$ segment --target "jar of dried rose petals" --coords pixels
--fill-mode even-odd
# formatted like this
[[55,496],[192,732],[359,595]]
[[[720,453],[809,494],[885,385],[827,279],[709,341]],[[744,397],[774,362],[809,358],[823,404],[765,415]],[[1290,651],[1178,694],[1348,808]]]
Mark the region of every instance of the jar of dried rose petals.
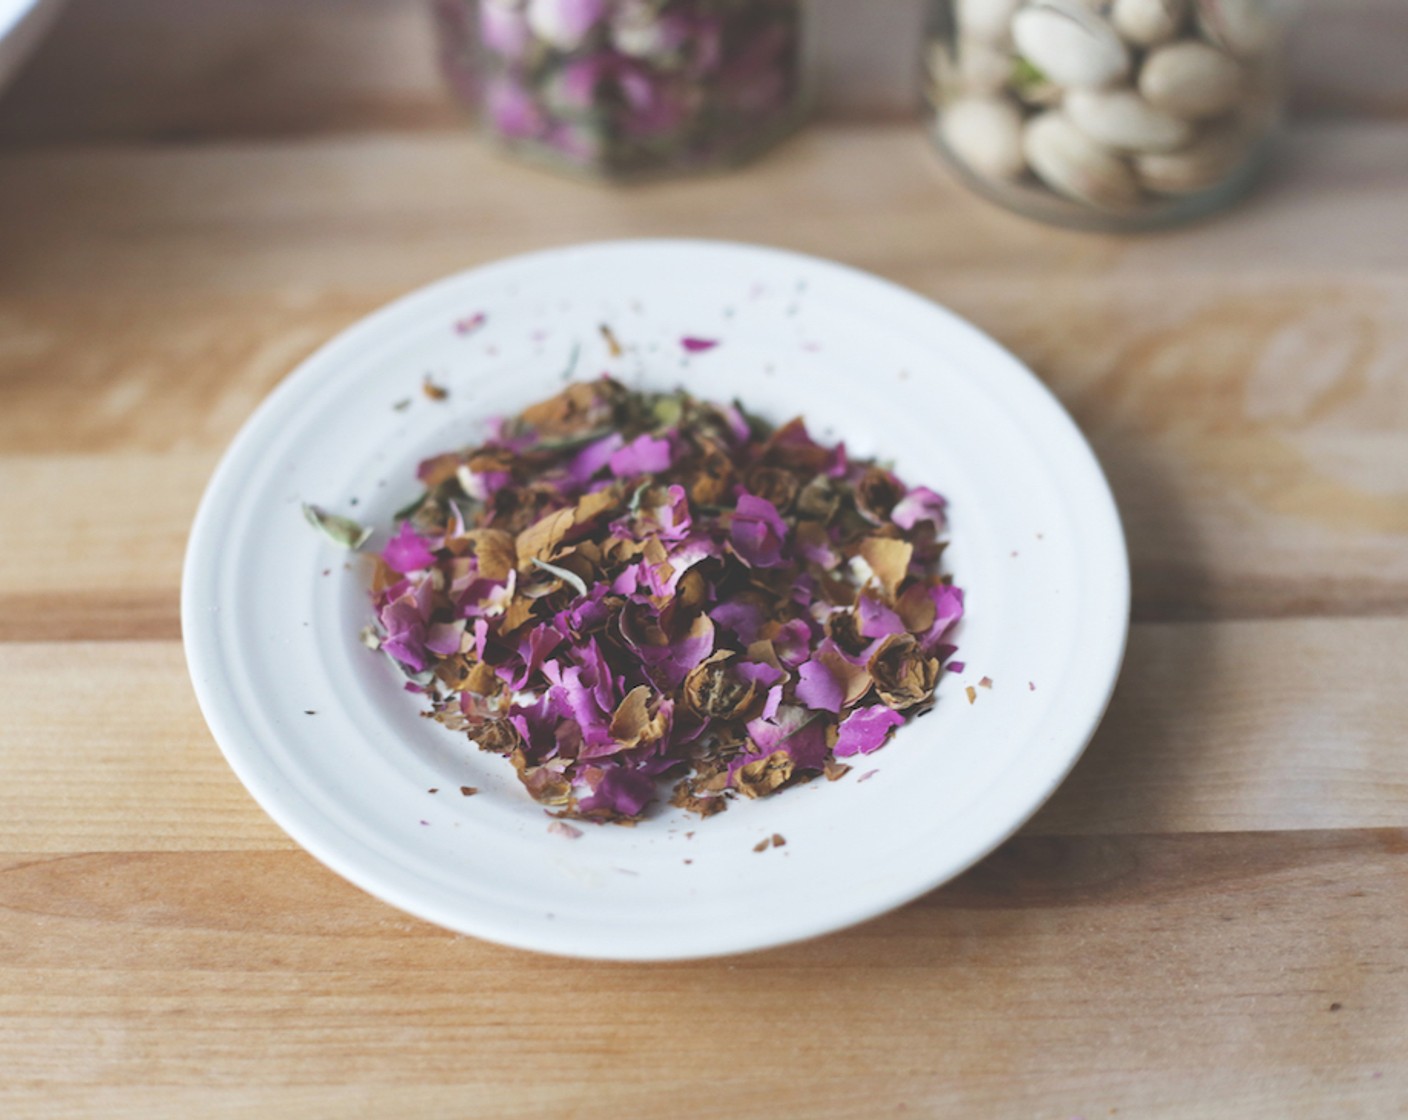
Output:
[[1227,204],[1243,192],[1260,168],[1283,109],[1284,37],[1298,0],[933,0],[926,91],[934,114],[933,139],[966,181],[981,193],[1017,211],[1062,224],[1113,230],[1138,229],[1200,216]]
[[615,179],[706,170],[740,163],[774,144],[801,122],[807,102],[808,0],[437,0],[447,68],[457,88],[465,88],[464,66],[448,66],[449,58],[463,58],[463,44],[473,42],[480,116],[489,135],[515,154],[558,169]]

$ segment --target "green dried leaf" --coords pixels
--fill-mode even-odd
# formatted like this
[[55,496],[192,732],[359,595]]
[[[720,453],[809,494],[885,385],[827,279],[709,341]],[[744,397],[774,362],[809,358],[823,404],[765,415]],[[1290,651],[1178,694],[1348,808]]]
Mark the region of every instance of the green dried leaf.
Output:
[[415,516],[430,498],[430,494],[427,490],[409,503],[396,511],[393,515],[393,520],[398,523]]
[[534,452],[550,452],[559,453],[577,450],[611,434],[616,429],[611,425],[606,425],[581,434],[553,439],[546,439],[534,444],[528,450]]
[[574,375],[580,358],[581,347],[580,342],[576,342],[573,346],[567,365],[560,375],[560,379],[564,382],[570,381]]
[[302,507],[305,518],[313,526],[321,531],[332,541],[341,547],[351,551],[357,551],[372,536],[372,529],[364,526],[348,518],[328,513],[313,505],[304,502]]
[[570,570],[533,557],[532,562],[536,567],[553,575],[573,587],[579,595],[584,597],[588,595],[588,588],[580,576]]
[[656,425],[663,428],[671,427],[679,423],[683,414],[683,403],[677,395],[662,395],[653,402],[652,412]]

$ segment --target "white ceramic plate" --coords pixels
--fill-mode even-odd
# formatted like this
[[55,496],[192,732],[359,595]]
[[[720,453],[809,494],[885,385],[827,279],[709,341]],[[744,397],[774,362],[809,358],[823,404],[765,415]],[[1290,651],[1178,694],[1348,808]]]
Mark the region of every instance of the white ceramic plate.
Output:
[[[182,619],[189,667],[204,714],[230,764],[257,800],[294,839],[334,870],[385,901],[443,926],[514,946],[592,958],[677,959],[756,949],[828,932],[889,910],[952,878],[1004,841],[1051,793],[1079,756],[1107,706],[1128,632],[1128,565],[1117,512],[1096,460],[1068,416],[1027,369],[974,328],[917,295],[836,264],[774,250],[719,243],[662,241],[588,245],[520,257],[452,277],[400,300],[346,331],[294,371],[247,423],[212,479],[192,531],[183,580]],[[777,422],[801,412],[814,431],[895,463],[902,478],[946,493],[952,513],[947,565],[967,592],[968,615],[957,636],[966,671],[943,678],[936,708],[838,782],[818,781],[701,821],[670,809],[636,828],[588,825],[579,840],[548,832],[549,818],[520,788],[507,763],[426,719],[387,661],[357,642],[369,615],[363,566],[306,525],[299,504],[308,500],[383,528],[417,489],[413,472],[420,458],[474,442],[486,421],[557,391],[567,371],[742,401]],[[613,360],[598,327],[607,323],[628,350]],[[437,404],[419,391],[426,373],[451,393]],[[715,350],[687,355],[682,336],[718,339]],[[759,854],[753,845],[776,832],[788,843]],[[484,326],[462,333],[454,325],[481,313]],[[964,688],[991,679],[970,705]]]

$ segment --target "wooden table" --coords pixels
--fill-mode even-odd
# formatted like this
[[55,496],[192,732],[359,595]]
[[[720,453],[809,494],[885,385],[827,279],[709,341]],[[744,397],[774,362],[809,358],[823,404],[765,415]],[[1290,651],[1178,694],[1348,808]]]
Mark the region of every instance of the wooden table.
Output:
[[[1300,49],[1301,109],[1267,189],[1235,214],[1171,235],[1124,239],[1046,230],[976,202],[941,170],[912,122],[829,122],[740,176],[618,193],[563,182],[498,161],[462,132],[434,82],[418,5],[390,1],[78,0],[0,110],[0,1112],[3,1116],[822,1117],[1399,1117],[1408,1115],[1408,81],[1401,63],[1408,9],[1396,0],[1318,5],[1319,38]],[[502,255],[579,239],[660,234],[754,239],[838,258],[910,285],[973,319],[1029,362],[1067,404],[1101,455],[1125,514],[1136,577],[1130,658],[1110,716],[1074,775],[1022,835],[960,880],[889,917],[810,944],[717,962],[645,967],[564,962],[482,944],[409,919],[326,872],[268,821],[224,764],[195,707],[179,646],[177,590],[183,543],[198,496],[221,451],[257,402],[303,356],[343,325],[417,283]]]

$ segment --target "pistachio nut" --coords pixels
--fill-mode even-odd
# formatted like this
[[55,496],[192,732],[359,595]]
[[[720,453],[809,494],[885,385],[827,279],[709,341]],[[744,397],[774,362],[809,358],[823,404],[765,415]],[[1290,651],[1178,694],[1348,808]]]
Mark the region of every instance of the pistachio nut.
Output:
[[1087,136],[1061,110],[1051,110],[1028,122],[1024,131],[1023,146],[1027,162],[1040,179],[1053,190],[1074,200],[1099,209],[1117,212],[1127,211],[1139,202],[1140,191],[1132,169],[1125,161]]

